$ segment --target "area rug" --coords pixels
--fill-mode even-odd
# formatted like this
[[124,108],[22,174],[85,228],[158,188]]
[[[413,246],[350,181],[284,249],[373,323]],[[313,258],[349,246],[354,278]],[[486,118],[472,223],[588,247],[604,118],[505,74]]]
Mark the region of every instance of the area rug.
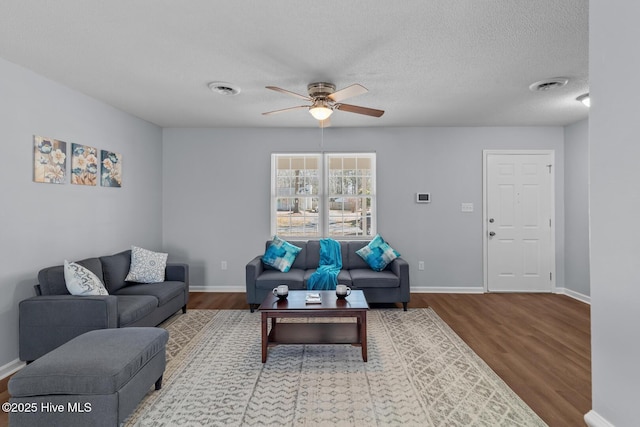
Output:
[[266,364],[261,363],[260,313],[234,310],[191,310],[185,315],[177,315],[164,325],[171,336],[167,349],[168,360],[162,390],[150,391],[127,422],[128,426],[485,426],[543,426],[547,425],[429,308],[404,311],[397,309],[378,309],[368,311],[368,363],[363,363],[360,348],[348,345],[283,345],[270,348]]

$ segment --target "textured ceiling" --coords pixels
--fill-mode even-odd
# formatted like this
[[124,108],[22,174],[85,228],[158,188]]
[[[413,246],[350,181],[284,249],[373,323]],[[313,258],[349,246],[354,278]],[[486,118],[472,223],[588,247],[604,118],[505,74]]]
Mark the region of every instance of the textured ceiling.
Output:
[[[293,0],[252,1],[88,0],[0,0],[0,57],[163,127],[312,127],[318,125],[304,109],[265,117],[262,112],[304,104],[302,100],[265,89],[269,84],[306,95],[306,84],[317,81],[333,82],[339,89],[356,82],[368,87],[369,93],[349,99],[348,103],[386,110],[380,119],[337,110],[332,117],[332,126],[488,126],[565,125],[587,118],[588,110],[574,99],[588,90],[588,0],[455,0],[353,1],[327,0],[320,2]],[[569,83],[560,89],[534,93],[528,89],[531,83],[553,77],[568,77]],[[212,81],[227,81],[242,88],[238,96],[225,96],[213,93],[206,85]]]

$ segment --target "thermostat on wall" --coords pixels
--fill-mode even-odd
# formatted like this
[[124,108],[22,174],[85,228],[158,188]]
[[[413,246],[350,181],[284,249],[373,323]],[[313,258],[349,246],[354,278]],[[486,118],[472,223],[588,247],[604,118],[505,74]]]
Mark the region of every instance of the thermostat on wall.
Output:
[[430,193],[416,193],[416,203],[430,203]]

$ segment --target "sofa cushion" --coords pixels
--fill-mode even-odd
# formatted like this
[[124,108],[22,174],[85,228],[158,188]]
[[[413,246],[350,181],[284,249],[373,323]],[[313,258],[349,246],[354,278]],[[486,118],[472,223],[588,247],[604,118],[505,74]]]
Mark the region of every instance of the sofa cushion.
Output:
[[282,284],[288,285],[290,289],[304,289],[303,287],[305,270],[291,268],[287,273],[276,270],[265,270],[256,280],[256,288],[263,289],[268,289],[270,290]]
[[104,395],[116,393],[133,377],[157,354],[164,351],[168,338],[168,332],[160,328],[128,328],[126,329],[106,329],[90,331],[69,341],[62,346],[44,355],[14,375],[9,382],[9,392],[14,397],[57,395]]
[[131,251],[127,250],[113,255],[100,257],[102,264],[103,276],[105,286],[111,295],[119,289],[127,285],[126,284],[125,279],[129,271]]
[[274,239],[268,247],[262,259],[263,263],[276,269],[282,272],[288,272],[294,263],[295,259],[302,249],[274,235]]
[[164,281],[165,277],[165,272],[168,255],[167,253],[156,252],[135,246],[132,246],[131,253],[131,259],[129,272],[126,277],[125,281],[140,283],[156,283]]
[[64,276],[67,289],[70,294],[79,296],[88,295],[108,295],[108,293],[100,279],[92,272],[79,264],[65,260],[64,263]]
[[400,286],[400,278],[392,272],[387,270],[379,272],[374,271],[369,268],[364,269],[351,269],[350,272],[353,287],[357,289],[370,288],[396,288]]
[[156,297],[149,295],[117,295],[118,303],[118,327],[122,328],[141,319],[155,310],[158,306],[158,300]]
[[177,296],[184,295],[185,290],[185,286],[184,282],[176,281],[166,281],[166,282],[150,284],[131,284],[120,289],[114,294],[119,296],[124,295],[150,295],[158,299],[158,306],[162,306]]
[[[64,276],[64,265],[57,265],[59,266],[50,267],[40,270],[38,277],[40,288],[41,295],[69,295]],[[80,261],[76,261],[76,263],[86,268],[96,275],[98,278],[103,279],[103,272],[101,263],[98,258],[89,258]]]
[[[364,268],[362,269],[370,268],[369,265],[355,252],[366,246],[370,241],[348,241],[348,246],[347,253],[348,269],[355,269]],[[346,268],[344,263],[342,268]]]
[[[342,284],[348,286],[352,286],[352,281],[350,271],[343,269],[341,269],[337,277],[337,284]],[[309,278],[317,269],[307,269],[304,274],[304,289],[307,289],[307,282]]]
[[[320,240],[309,240],[306,245],[306,262],[305,269],[315,269],[319,266],[320,258]],[[348,242],[344,241],[339,241],[340,245],[342,261],[342,266],[343,270],[348,270]]]
[[371,242],[361,249],[355,252],[361,257],[362,257],[373,270],[377,271],[381,271],[396,258],[401,255],[396,251],[378,234]]

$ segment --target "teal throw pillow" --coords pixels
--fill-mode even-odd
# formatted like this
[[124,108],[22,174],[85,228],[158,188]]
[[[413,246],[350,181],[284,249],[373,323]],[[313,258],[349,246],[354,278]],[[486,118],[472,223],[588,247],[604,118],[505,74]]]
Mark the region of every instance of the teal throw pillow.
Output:
[[372,241],[366,246],[356,252],[374,271],[382,271],[390,263],[395,259],[401,256],[401,255],[386,243],[380,235],[376,235]]
[[302,248],[300,248],[274,235],[274,238],[272,242],[262,258],[262,260],[265,264],[275,268],[283,272],[288,272]]

